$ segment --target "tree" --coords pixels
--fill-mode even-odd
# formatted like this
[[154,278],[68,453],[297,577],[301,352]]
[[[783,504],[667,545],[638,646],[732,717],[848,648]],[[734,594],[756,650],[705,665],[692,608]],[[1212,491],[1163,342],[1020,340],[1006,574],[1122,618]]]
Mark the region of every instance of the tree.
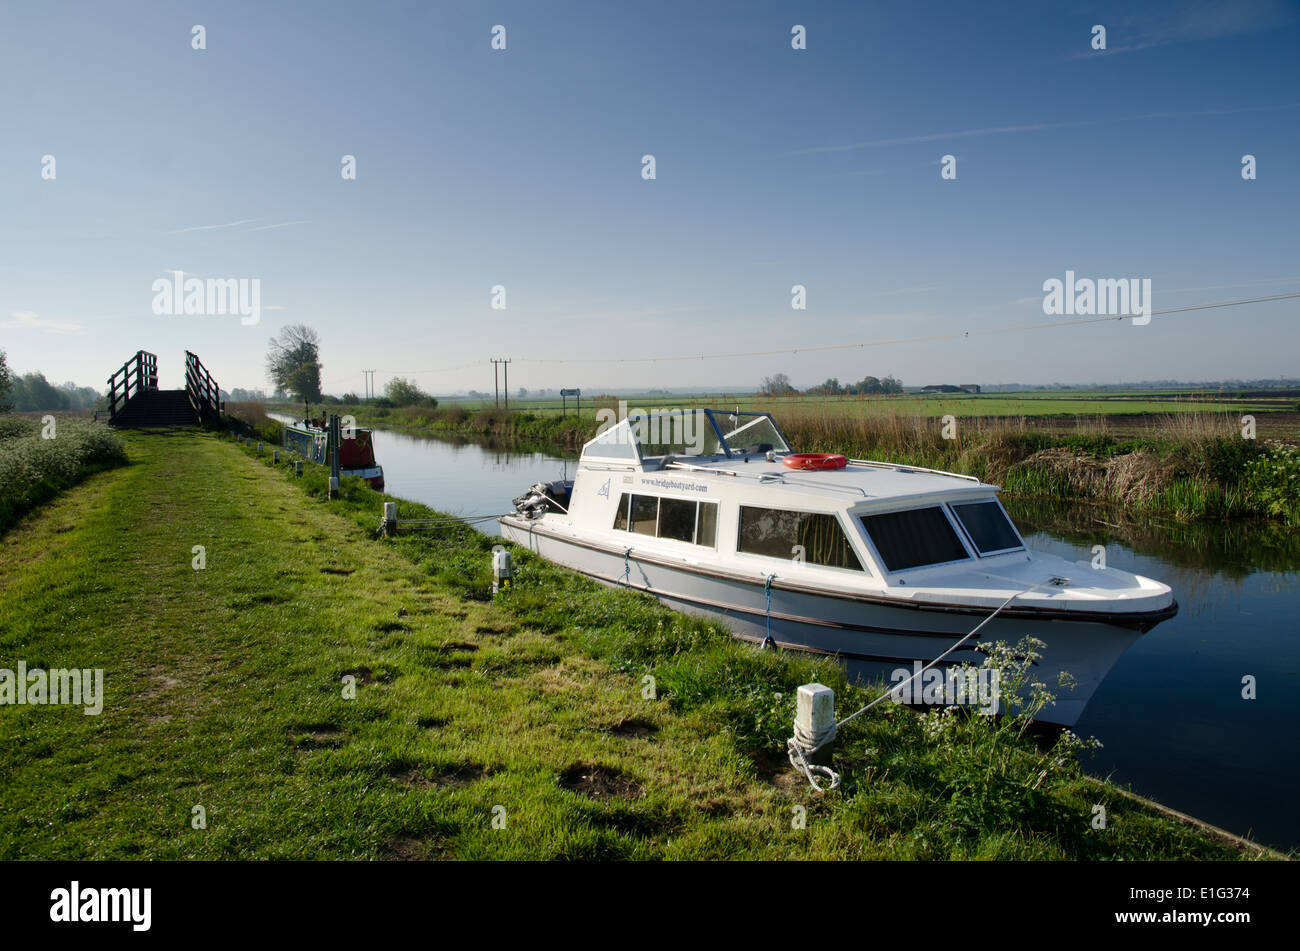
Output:
[[783,373],[778,373],[772,376],[764,378],[760,387],[760,394],[766,396],[782,396],[796,393],[787,375]]
[[436,400],[422,391],[414,381],[396,377],[388,381],[385,387],[385,396],[396,406],[405,406],[428,405],[436,406]]
[[37,371],[13,378],[14,397],[13,402],[15,410],[21,411],[66,410],[70,408],[67,395],[49,383],[42,372]]
[[12,408],[12,404],[9,400],[9,395],[12,388],[13,378],[8,366],[5,352],[0,349],[0,412],[9,412]]
[[321,383],[319,355],[320,340],[316,332],[302,323],[282,327],[277,337],[271,339],[267,357],[268,376],[278,392],[286,391],[307,402],[318,402],[321,398]]

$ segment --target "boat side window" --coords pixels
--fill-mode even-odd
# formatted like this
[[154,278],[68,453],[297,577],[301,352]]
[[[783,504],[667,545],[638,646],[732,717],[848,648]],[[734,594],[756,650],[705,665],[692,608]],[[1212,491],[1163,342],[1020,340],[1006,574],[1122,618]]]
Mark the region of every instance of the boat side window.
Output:
[[650,496],[632,495],[631,504],[629,530],[634,533],[652,536],[657,535],[659,501],[658,497]]
[[693,543],[695,535],[696,509],[697,501],[664,497],[660,499],[659,518],[659,537]]
[[622,530],[627,530],[627,525],[629,506],[631,496],[626,493],[621,493],[619,499],[612,528]]
[[621,493],[612,527],[619,530],[712,547],[716,546],[717,503],[675,498],[637,495]]
[[863,567],[835,515],[741,506],[737,547],[740,552],[790,560],[801,560],[805,563],[861,571]]
[[940,505],[924,508],[861,516],[861,521],[886,567],[890,572],[967,559],[969,555]]
[[698,502],[698,508],[696,534],[696,544],[715,548],[716,542],[717,516],[718,507],[717,503],[709,502]]
[[952,504],[951,508],[979,554],[984,555],[1024,548],[1013,526],[999,504],[993,500],[969,503]]

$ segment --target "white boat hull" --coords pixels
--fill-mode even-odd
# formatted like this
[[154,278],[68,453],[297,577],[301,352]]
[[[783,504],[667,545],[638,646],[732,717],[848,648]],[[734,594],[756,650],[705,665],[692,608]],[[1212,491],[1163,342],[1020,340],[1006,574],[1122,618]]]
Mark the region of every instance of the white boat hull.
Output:
[[[736,637],[760,643],[769,636],[781,647],[837,656],[846,664],[849,674],[863,681],[888,681],[893,671],[902,668],[911,674],[915,660],[928,663],[973,629],[992,609],[927,606],[796,590],[774,584],[768,593],[762,576],[739,577],[651,558],[638,558],[545,531],[520,516],[500,518],[503,536],[545,558],[602,582],[651,594],[671,608],[725,622]],[[1035,677],[1058,694],[1058,699],[1037,718],[1042,722],[1073,727],[1107,672],[1140,635],[1141,627],[1081,619],[1035,618],[1004,613],[985,626],[976,637],[949,656],[951,662],[979,664],[984,660],[975,643],[1003,641],[1013,645],[1029,635],[1047,644],[1036,664]],[[1067,672],[1075,679],[1074,689],[1055,691],[1060,672]]]

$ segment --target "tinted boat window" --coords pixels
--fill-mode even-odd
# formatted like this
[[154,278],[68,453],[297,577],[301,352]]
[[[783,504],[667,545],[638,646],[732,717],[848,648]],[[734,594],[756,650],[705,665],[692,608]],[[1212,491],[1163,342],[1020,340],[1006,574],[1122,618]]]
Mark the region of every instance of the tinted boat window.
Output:
[[933,564],[949,562],[967,558],[968,554],[940,506],[920,509],[862,516],[861,520],[888,570],[895,571]]
[[741,506],[738,551],[790,560],[796,557],[795,546],[802,546],[804,563],[859,570],[863,569],[837,519],[833,515]]
[[633,495],[631,505],[631,522],[629,527],[632,532],[652,536],[656,535],[659,498],[652,496],[645,496]]
[[717,503],[684,499],[664,498],[621,493],[612,526],[615,529],[713,547],[716,543]]
[[717,504],[710,502],[701,502],[699,505],[696,544],[712,547],[716,545]]
[[612,528],[626,530],[630,495],[621,492]]
[[660,499],[659,522],[659,537],[688,542],[694,542],[697,502],[693,500],[666,498]]
[[997,502],[991,500],[982,502],[957,504],[951,506],[954,512],[979,552],[984,554],[1023,547],[1012,525]]

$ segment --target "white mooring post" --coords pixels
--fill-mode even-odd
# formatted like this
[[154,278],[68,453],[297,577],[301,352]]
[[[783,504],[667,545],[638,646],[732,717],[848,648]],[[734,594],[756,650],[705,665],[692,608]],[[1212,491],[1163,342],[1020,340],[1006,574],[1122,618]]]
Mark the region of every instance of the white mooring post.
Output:
[[[834,690],[819,683],[800,685],[797,691],[797,699],[795,725],[795,737],[802,742],[814,747],[835,727]],[[820,750],[811,758],[809,762],[819,762],[829,758],[830,744]]]
[[395,502],[385,502],[383,521],[385,535],[396,535],[398,524],[397,507]]
[[511,553],[502,546],[495,546],[493,550],[493,577],[492,594],[497,594],[502,590],[512,585],[513,569],[513,561]]

